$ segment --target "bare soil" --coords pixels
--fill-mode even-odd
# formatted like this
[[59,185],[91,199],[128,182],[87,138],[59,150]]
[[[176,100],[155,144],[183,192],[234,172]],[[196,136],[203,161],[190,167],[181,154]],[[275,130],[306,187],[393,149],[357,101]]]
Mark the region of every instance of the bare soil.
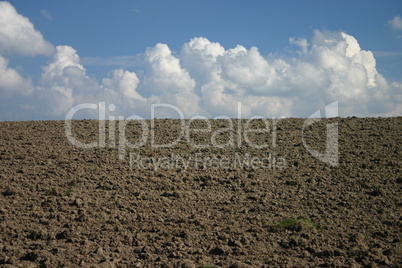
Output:
[[[0,265],[7,267],[223,267],[401,267],[402,263],[402,117],[390,118],[352,118],[324,119],[304,131],[306,144],[324,153],[326,144],[326,124],[339,123],[339,165],[331,166],[315,158],[304,146],[301,133],[304,119],[283,119],[274,126],[273,121],[269,121],[270,132],[251,132],[247,134],[248,142],[243,137],[246,121],[233,121],[233,130],[224,129],[230,127],[229,120],[215,120],[209,132],[205,121],[157,120],[154,125],[146,120],[148,135],[139,148],[144,130],[138,122],[129,122],[124,130],[125,137],[132,145],[121,146],[123,127],[117,123],[106,121],[104,147],[99,132],[99,122],[94,120],[72,121],[73,138],[80,141],[100,141],[101,148],[79,148],[68,141],[62,121],[0,122]],[[166,144],[178,138],[183,121],[190,129],[205,128],[205,132],[192,132],[187,141],[185,135],[180,143],[168,148],[155,148],[157,144]],[[254,127],[263,127],[263,121],[254,120]],[[256,148],[252,145],[266,145],[266,148]],[[151,133],[155,133],[152,147]]]

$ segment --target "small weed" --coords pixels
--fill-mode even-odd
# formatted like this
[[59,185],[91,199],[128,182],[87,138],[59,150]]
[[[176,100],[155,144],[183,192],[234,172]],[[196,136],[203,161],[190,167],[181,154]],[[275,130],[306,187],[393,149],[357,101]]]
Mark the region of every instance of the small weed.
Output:
[[66,191],[65,195],[67,196],[71,196],[71,195],[73,191],[70,189]]
[[277,231],[281,229],[284,229],[296,231],[301,231],[303,227],[301,223],[306,227],[315,228],[313,229],[319,230],[323,228],[319,224],[315,223],[308,218],[300,217],[296,219],[285,220],[278,223],[277,223],[273,229],[273,231]]
[[97,167],[99,166],[95,166],[93,169],[93,171],[97,172],[99,168]]
[[46,196],[55,195],[55,191],[51,190],[50,191],[49,189],[45,191],[44,195]]

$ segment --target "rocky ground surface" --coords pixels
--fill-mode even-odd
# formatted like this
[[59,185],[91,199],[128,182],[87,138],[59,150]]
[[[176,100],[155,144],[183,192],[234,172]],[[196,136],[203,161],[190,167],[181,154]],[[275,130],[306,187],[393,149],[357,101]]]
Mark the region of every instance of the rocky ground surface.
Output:
[[[278,121],[214,120],[210,129],[207,121],[158,120],[152,125],[150,121],[106,122],[99,133],[99,122],[93,120],[71,121],[71,135],[66,134],[64,121],[0,122],[0,265],[6,267],[278,267],[399,267],[402,263],[402,117],[390,118],[335,118],[322,120],[311,125],[303,130],[304,119],[285,119]],[[326,124],[338,124],[339,165],[332,166],[314,157],[311,151],[326,153]],[[84,148],[71,144],[66,136],[73,140],[89,144]],[[270,131],[260,132],[246,130],[267,127]],[[181,141],[170,147],[165,147],[181,135]],[[332,147],[331,157],[336,156],[336,147]],[[94,148],[88,142],[98,142]]]

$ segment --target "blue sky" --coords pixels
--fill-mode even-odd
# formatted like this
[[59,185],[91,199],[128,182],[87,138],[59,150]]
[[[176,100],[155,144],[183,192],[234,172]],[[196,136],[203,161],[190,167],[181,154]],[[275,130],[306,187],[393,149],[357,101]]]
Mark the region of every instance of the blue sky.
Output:
[[[20,38],[23,32],[4,37],[0,33],[0,55],[7,60],[5,71],[17,73],[19,81],[13,84],[0,79],[0,120],[63,119],[71,107],[80,103],[103,101],[116,104],[118,112],[125,115],[138,114],[147,118],[148,113],[141,113],[152,103],[169,103],[182,109],[186,117],[201,115],[209,117],[220,115],[234,116],[233,106],[239,101],[244,101],[245,116],[259,115],[268,116],[307,116],[332,101],[339,101],[340,116],[393,116],[401,114],[402,52],[402,28],[399,24],[402,13],[402,1],[144,1],[96,1],[92,0],[72,1],[18,1],[8,1],[16,11],[16,20],[27,18],[34,28],[51,47],[24,53],[30,48],[6,49],[11,38]],[[340,33],[350,35],[360,46],[355,57],[347,56],[346,48],[352,41]],[[361,81],[357,82],[347,76],[354,71]],[[315,81],[313,74],[326,77],[325,81]],[[382,76],[369,77],[372,70]],[[367,70],[367,77],[362,78],[361,69]],[[66,65],[60,64],[63,57],[68,57]],[[326,64],[333,61],[340,62],[338,66]],[[325,41],[330,39],[338,45],[330,45]],[[58,46],[67,46],[72,49],[57,49]],[[67,73],[60,69],[66,68],[73,71]],[[184,52],[185,43],[191,48]],[[371,59],[364,51],[372,52]],[[239,80],[239,76],[253,78]],[[307,46],[303,46],[301,40],[306,40]],[[46,66],[50,66],[45,79]],[[292,83],[280,82],[295,79]],[[193,38],[203,38],[190,43]],[[343,52],[335,48],[343,46]],[[363,106],[360,110],[353,106]]]

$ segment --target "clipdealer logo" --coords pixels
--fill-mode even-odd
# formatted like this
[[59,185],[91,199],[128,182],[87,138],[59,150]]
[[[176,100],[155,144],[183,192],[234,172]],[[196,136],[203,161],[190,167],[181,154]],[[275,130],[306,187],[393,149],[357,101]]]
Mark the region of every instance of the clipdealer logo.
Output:
[[[126,160],[127,149],[137,149],[144,146],[149,141],[152,149],[175,147],[179,142],[186,142],[190,147],[198,149],[212,147],[216,148],[241,147],[244,143],[253,148],[260,149],[275,148],[277,144],[277,122],[285,117],[268,119],[261,116],[254,116],[247,119],[243,128],[241,120],[233,119],[226,116],[217,116],[212,119],[225,119],[230,126],[213,131],[210,119],[203,116],[195,116],[185,120],[185,116],[178,107],[168,104],[151,104],[151,119],[147,120],[140,116],[134,115],[128,117],[120,116],[108,116],[108,143],[106,143],[106,102],[97,103],[83,103],[72,108],[67,114],[65,120],[65,133],[68,140],[72,145],[81,148],[92,148],[117,147],[119,154],[119,160]],[[269,152],[268,156],[263,159],[250,157],[249,154],[235,154],[232,158],[222,157],[216,159],[206,156],[195,155],[186,159],[176,155],[169,158],[161,158],[147,157],[136,154],[130,154],[130,168],[135,164],[140,168],[155,169],[163,169],[181,166],[186,170],[189,166],[207,168],[226,168],[231,167],[250,168],[283,168],[287,165],[285,159]],[[337,166],[339,161],[338,152],[338,123],[327,124],[326,133],[326,151],[323,153],[315,150],[307,144],[304,133],[307,127],[321,120],[321,113],[319,109],[304,121],[301,134],[303,146],[308,152],[319,160],[331,166]],[[99,141],[85,142],[79,141],[72,132],[72,119],[77,112],[84,109],[98,110],[99,128]],[[155,110],[162,107],[174,110],[180,116],[180,131],[176,139],[168,143],[160,144],[156,143],[155,118]],[[141,133],[137,142],[133,143],[128,140],[126,134],[127,124],[133,120],[140,125]],[[250,138],[250,133],[269,133],[272,139],[269,143],[261,144],[255,144]],[[211,133],[210,144],[197,144],[191,137],[191,133]],[[338,101],[325,106],[325,117],[338,117]],[[191,123],[196,120],[204,121],[206,128],[197,128],[191,127]],[[252,128],[251,122],[258,119],[263,122],[264,128]],[[229,137],[225,143],[217,141],[219,134],[226,132]],[[238,102],[238,119],[242,119],[241,102]],[[116,108],[113,103],[108,106],[108,111],[113,112]],[[118,121],[118,139],[115,133],[116,123]],[[234,124],[238,124],[235,132]]]
[[[320,110],[318,110],[314,113],[307,119],[305,121],[302,128],[302,139],[303,145],[307,151],[319,160],[329,165],[334,167],[339,164],[339,142],[338,135],[339,131],[338,127],[338,123],[331,123],[326,125],[326,149],[324,153],[315,150],[307,144],[304,135],[305,129],[309,126],[321,120],[321,114]],[[325,106],[325,118],[336,117],[339,115],[338,110],[338,101],[337,101]]]

